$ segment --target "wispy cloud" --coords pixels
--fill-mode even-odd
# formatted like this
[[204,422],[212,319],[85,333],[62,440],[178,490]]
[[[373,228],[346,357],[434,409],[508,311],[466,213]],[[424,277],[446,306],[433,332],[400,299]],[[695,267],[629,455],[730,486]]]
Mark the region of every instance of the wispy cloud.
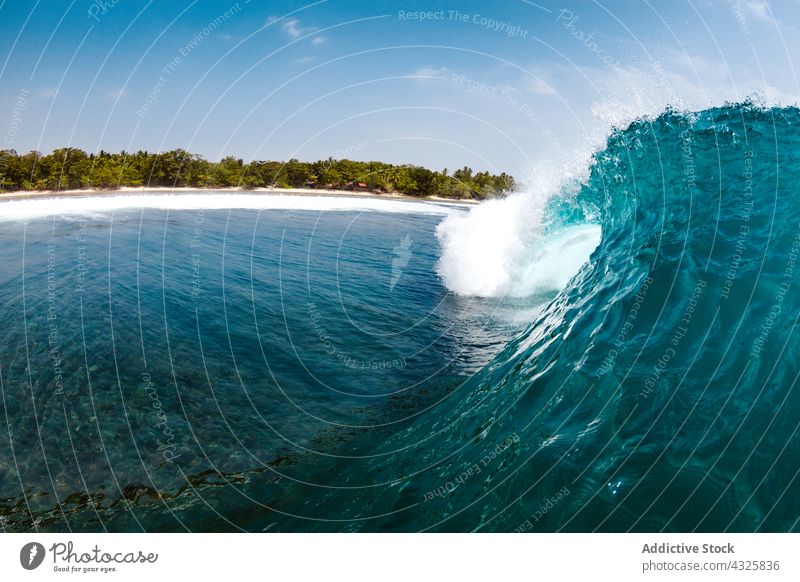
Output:
[[555,89],[550,84],[539,78],[534,78],[526,77],[524,81],[524,88],[530,93],[537,95],[555,95],[556,93]]
[[743,0],[742,4],[743,8],[750,16],[768,23],[774,23],[774,20],[770,13],[769,8],[765,0]]
[[291,19],[284,22],[282,28],[291,38],[295,39],[301,37],[305,32],[300,28],[299,24],[299,20],[295,19]]
[[37,96],[42,99],[53,99],[57,93],[57,89],[54,87],[45,87],[37,92]]
[[118,88],[113,88],[106,91],[106,97],[110,100],[117,101],[123,98],[127,95],[127,89],[120,87]]
[[446,79],[450,74],[449,68],[441,67],[436,67],[429,65],[418,68],[408,76],[416,78],[420,82],[428,82]]
[[[292,18],[285,21],[281,24],[281,28],[291,40],[296,40],[302,37],[310,35],[319,30],[317,27],[307,27],[302,25],[299,19],[295,18]],[[314,35],[311,41],[313,45],[319,45],[327,41],[326,37],[319,35]],[[279,18],[272,16],[267,19],[268,24],[276,22]]]

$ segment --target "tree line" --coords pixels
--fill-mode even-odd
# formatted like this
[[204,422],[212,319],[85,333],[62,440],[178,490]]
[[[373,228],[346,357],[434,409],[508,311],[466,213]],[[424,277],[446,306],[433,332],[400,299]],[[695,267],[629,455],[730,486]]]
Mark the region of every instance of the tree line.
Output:
[[192,187],[205,188],[238,187],[249,189],[263,187],[286,188],[325,188],[388,193],[397,192],[412,195],[483,199],[500,196],[515,189],[514,177],[504,173],[494,175],[487,172],[475,172],[467,166],[450,173],[446,170],[436,171],[413,165],[396,165],[379,162],[364,162],[331,158],[314,162],[302,162],[292,158],[289,162],[269,161],[254,161],[247,163],[230,155],[215,163],[181,149],[155,153],[145,151],[112,153],[107,152],[89,153],[73,148],[60,148],[45,156],[36,151],[20,155],[14,150],[0,150],[0,191],[32,190],[109,189],[124,187]]

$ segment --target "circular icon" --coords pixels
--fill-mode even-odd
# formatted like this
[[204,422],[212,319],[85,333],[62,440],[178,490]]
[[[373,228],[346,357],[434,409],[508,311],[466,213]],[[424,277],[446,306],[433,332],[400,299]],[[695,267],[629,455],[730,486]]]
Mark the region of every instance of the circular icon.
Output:
[[20,552],[20,562],[23,568],[27,570],[33,570],[40,566],[45,557],[45,549],[43,545],[37,542],[30,542],[23,546]]

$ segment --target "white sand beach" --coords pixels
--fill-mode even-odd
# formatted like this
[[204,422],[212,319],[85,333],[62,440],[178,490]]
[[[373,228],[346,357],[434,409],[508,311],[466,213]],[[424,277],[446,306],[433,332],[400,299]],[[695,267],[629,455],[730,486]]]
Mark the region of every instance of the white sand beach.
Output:
[[355,198],[363,198],[385,200],[425,201],[471,205],[480,204],[479,200],[463,199],[455,199],[435,196],[425,197],[417,197],[399,193],[392,193],[378,194],[373,192],[344,190],[293,188],[288,189],[274,188],[262,188],[248,189],[235,187],[221,188],[171,187],[122,187],[114,189],[79,189],[65,190],[17,191],[0,193],[0,201],[7,200],[17,200],[37,198],[92,197],[123,195],[145,195],[160,194],[169,195],[192,194],[218,194],[222,193],[241,194],[255,194],[289,196],[336,197]]

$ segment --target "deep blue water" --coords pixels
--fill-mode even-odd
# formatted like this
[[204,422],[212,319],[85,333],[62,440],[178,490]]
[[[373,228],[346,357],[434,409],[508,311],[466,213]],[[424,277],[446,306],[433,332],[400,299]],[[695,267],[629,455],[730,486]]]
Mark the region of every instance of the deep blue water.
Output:
[[741,104],[686,115],[670,111],[613,132],[575,196],[551,203],[548,233],[591,219],[602,227],[602,240],[590,259],[560,292],[524,299],[477,299],[450,294],[437,275],[439,215],[295,211],[122,211],[78,221],[73,215],[3,222],[1,235],[2,411],[8,431],[0,431],[0,515],[7,530],[497,531],[797,531],[800,518],[800,417],[798,320],[800,312],[800,111]]
[[[518,306],[491,300],[460,298],[442,288],[434,269],[438,253],[434,230],[440,215],[280,210],[162,210],[150,208],[81,215],[58,214],[4,222],[0,237],[3,349],[1,354],[4,431],[0,432],[0,507],[10,529],[30,527],[31,517],[47,529],[78,529],[203,528],[210,507],[176,510],[158,499],[184,494],[203,484],[247,482],[256,474],[290,484],[301,466],[357,453],[352,436],[367,432],[392,433],[443,400],[501,349],[519,327],[508,317]],[[161,513],[155,521],[123,508],[125,499],[143,511]]]

